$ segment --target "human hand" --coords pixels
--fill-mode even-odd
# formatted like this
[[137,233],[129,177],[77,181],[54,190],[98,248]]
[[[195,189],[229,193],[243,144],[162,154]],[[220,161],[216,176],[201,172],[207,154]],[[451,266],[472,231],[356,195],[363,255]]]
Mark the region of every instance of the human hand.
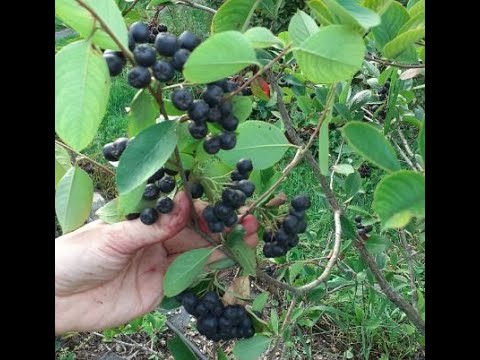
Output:
[[[162,214],[155,224],[146,227],[139,219],[112,224],[107,224],[99,220],[88,224],[77,230],[56,239],[55,248],[55,333],[59,334],[69,331],[88,331],[99,330],[124,324],[154,309],[163,299],[163,279],[169,265],[175,257],[189,250],[211,246],[208,242],[188,226],[192,211],[189,200],[183,191],[176,195],[174,208],[170,214]],[[246,215],[242,222],[246,232],[244,240],[248,246],[255,247],[258,242],[257,232],[258,222],[252,215]],[[225,255],[217,249],[211,256],[208,263],[217,261]],[[200,214],[206,204],[200,201],[194,201],[195,213]],[[201,228],[206,229],[203,218],[199,218]],[[216,235],[209,234],[213,239],[219,239]]]

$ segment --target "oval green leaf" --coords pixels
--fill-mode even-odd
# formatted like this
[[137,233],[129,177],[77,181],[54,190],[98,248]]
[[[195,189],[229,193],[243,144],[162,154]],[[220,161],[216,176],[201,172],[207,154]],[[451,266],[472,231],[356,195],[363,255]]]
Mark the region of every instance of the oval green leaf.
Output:
[[308,38],[320,30],[314,19],[307,14],[301,10],[297,10],[297,13],[291,18],[288,29],[288,32],[292,41],[295,46],[299,46]]
[[163,287],[165,296],[172,297],[179,294],[193,283],[197,276],[201,274],[204,270],[204,268],[213,250],[210,248],[201,248],[186,252],[178,256],[169,267],[165,275]]
[[[93,17],[88,10],[83,7],[75,0],[55,0],[55,11],[57,16],[66,24],[74,29],[84,38],[88,38],[91,34],[94,24],[98,27],[90,41],[102,48],[116,50],[120,50],[114,41],[105,31],[101,30],[97,20],[96,24]],[[127,49],[128,46],[128,39],[127,28],[123,20],[122,15],[115,0],[82,0],[95,11],[97,15],[101,18],[116,37]]]
[[260,355],[267,350],[271,342],[271,338],[261,335],[259,336],[255,336],[251,338],[242,340],[236,342],[233,352],[234,356],[239,360],[255,360],[260,359]]
[[400,164],[394,149],[390,143],[386,139],[384,135],[376,128],[372,125],[355,121],[347,123],[342,129],[342,134],[352,148],[369,161],[381,168],[387,171],[395,171],[400,170]]
[[373,34],[376,42],[377,47],[381,49],[389,42],[395,38],[399,32],[401,28],[409,19],[409,15],[407,10],[399,2],[393,1],[387,9],[381,16],[381,24],[372,29]]
[[66,173],[58,185],[55,196],[55,208],[57,217],[64,234],[74,230],[83,225],[90,214],[93,197],[93,182],[85,171],[78,167],[72,167]]
[[254,27],[247,30],[244,34],[249,40],[253,48],[266,48],[283,43],[276,37],[273,34],[269,29],[262,27]]
[[174,359],[177,360],[196,360],[198,359],[192,351],[182,340],[179,336],[175,336],[167,341],[167,347],[173,355]]
[[393,0],[364,0],[361,5],[372,10],[378,14],[381,15],[384,13],[391,4]]
[[329,26],[320,28],[318,32],[309,37],[295,52],[295,56],[299,66],[306,77],[311,81],[317,83],[331,83],[350,79],[361,67],[365,51],[365,45],[361,36],[343,25],[331,25]]
[[61,179],[65,174],[72,166],[70,157],[67,151],[62,147],[56,144],[55,145],[55,189]]
[[352,197],[360,190],[361,184],[361,178],[358,172],[354,171],[356,172],[349,174],[345,180],[344,187],[347,199],[351,198]]
[[221,150],[217,156],[228,165],[234,167],[237,161],[244,157],[251,159],[255,170],[259,170],[266,169],[272,166],[281,159],[290,145],[283,132],[277,127],[271,124],[261,121],[251,120],[243,123],[238,127],[237,143],[234,149],[227,151]]
[[219,7],[212,20],[211,27],[211,33],[213,34],[231,30],[242,30],[249,17],[250,12],[255,10],[254,7],[258,1],[254,0],[227,0]]
[[268,300],[269,294],[268,292],[262,292],[256,297],[252,305],[252,311],[257,311],[261,312],[265,306]]
[[368,240],[365,245],[366,249],[372,254],[376,255],[378,254],[385,253],[391,245],[392,244],[390,240],[388,238],[381,236],[377,234],[371,234],[368,239]]
[[101,54],[94,50],[89,42],[79,41],[66,46],[55,55],[55,130],[62,140],[76,150],[81,151],[93,140],[106,110],[110,89],[110,77],[106,63]]
[[337,3],[342,9],[337,14],[334,9],[333,11],[336,15],[345,21],[345,24],[349,25],[353,27],[360,27],[363,33],[364,32],[380,24],[381,20],[379,15],[373,11],[365,7],[358,5],[358,0],[325,0],[328,6],[332,9],[333,3]]
[[401,228],[407,225],[412,217],[423,217],[425,213],[425,177],[418,173],[407,170],[403,170],[389,175],[382,180],[378,185],[374,194],[374,200],[372,206],[374,210],[379,216],[382,221],[383,230],[394,228]]
[[118,198],[115,198],[104,205],[104,206],[97,210],[95,214],[103,221],[109,224],[111,224],[119,222],[125,220],[125,218],[120,215],[118,209]]
[[227,31],[212,36],[198,46],[189,57],[185,65],[183,74],[187,81],[195,83],[207,83],[222,79],[238,72],[248,66],[257,63],[255,52],[248,39],[244,35],[239,32],[233,31]]
[[407,31],[401,34],[391,41],[385,45],[383,49],[383,53],[385,57],[390,58],[395,58],[403,52],[409,47],[417,41],[421,39],[425,36],[425,27],[417,29]]
[[322,26],[327,26],[331,24],[335,23],[335,21],[333,15],[329,10],[325,3],[321,0],[313,0],[308,2],[308,5],[312,11],[312,14],[315,16]]
[[247,120],[250,115],[252,111],[252,100],[247,96],[235,96],[232,100],[233,109],[233,113],[236,118],[241,122]]
[[128,193],[136,188],[148,179],[152,175],[161,168],[170,157],[174,150],[177,142],[177,137],[175,133],[176,126],[176,122],[170,121],[164,121],[146,129],[141,132],[131,141],[121,157],[117,168],[116,181],[120,194]]
[[132,101],[128,115],[128,133],[129,137],[133,137],[143,130],[152,125],[156,123],[156,119],[158,118],[159,114],[159,109],[157,104],[153,96],[145,89],[141,89],[143,90],[138,91]]

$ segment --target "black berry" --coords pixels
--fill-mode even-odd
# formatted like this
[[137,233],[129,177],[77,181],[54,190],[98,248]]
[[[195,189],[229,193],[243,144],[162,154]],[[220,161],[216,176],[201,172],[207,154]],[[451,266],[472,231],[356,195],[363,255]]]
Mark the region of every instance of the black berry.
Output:
[[238,87],[238,85],[232,81],[230,80],[228,80],[224,85],[223,90],[225,91],[223,92],[229,93],[235,91]]
[[236,166],[238,170],[241,174],[249,174],[253,169],[253,165],[250,159],[242,158],[237,162]]
[[147,184],[144,191],[143,195],[143,199],[148,200],[154,200],[158,198],[160,191],[160,190],[156,185],[152,184]]
[[123,59],[116,55],[111,53],[106,54],[104,52],[103,56],[106,61],[109,71],[110,76],[115,76],[119,75],[122,71],[125,64],[124,59]]
[[220,108],[217,106],[213,107],[210,107],[208,114],[208,116],[207,121],[212,122],[220,122],[220,121],[222,118],[222,114]]
[[224,129],[230,131],[234,131],[237,129],[239,122],[237,118],[235,116],[231,115],[227,117],[223,117],[220,121],[220,123]]
[[158,33],[165,32],[169,31],[168,30],[167,26],[164,24],[159,24],[157,27],[157,29]]
[[210,232],[215,233],[219,233],[223,231],[224,230],[224,226],[223,222],[219,221],[214,221],[216,222],[208,222],[207,224]]
[[158,183],[158,187],[162,193],[170,193],[175,187],[176,183],[174,178],[173,177],[169,175],[165,175]]
[[175,70],[170,62],[162,60],[158,60],[153,64],[152,69],[152,71],[153,75],[158,81],[165,82],[172,80],[175,74]]
[[282,224],[283,229],[287,232],[287,233],[292,235],[297,233],[298,220],[295,216],[291,215],[287,215],[283,221]]
[[150,32],[147,24],[140,22],[135,22],[130,26],[129,31],[133,39],[136,43],[147,43],[149,40]]
[[167,175],[174,176],[178,175],[179,172],[177,170],[173,170],[165,167],[164,170]]
[[161,55],[170,57],[174,55],[174,53],[179,49],[177,38],[176,36],[170,33],[166,32],[162,32],[157,35],[155,41],[155,45],[157,52]]
[[217,218],[221,220],[223,220],[227,219],[234,213],[234,209],[226,204],[222,203],[217,203],[214,207],[214,211]]
[[236,144],[236,137],[235,133],[228,131],[224,131],[219,135],[220,143],[220,148],[224,150],[230,150],[234,148]]
[[298,211],[294,209],[296,208],[291,207],[289,210],[289,214],[293,215],[294,216],[299,220],[303,219],[305,216],[305,210]]
[[141,66],[148,67],[152,66],[155,62],[156,58],[156,54],[155,50],[151,45],[147,44],[141,44],[137,46],[136,47],[133,53],[136,63]]
[[183,111],[187,110],[192,106],[194,98],[191,92],[185,89],[180,89],[173,92],[171,97],[173,105],[178,109]]
[[297,234],[293,234],[288,240],[287,243],[288,248],[290,248],[290,249],[298,245],[299,239],[299,238]]
[[360,215],[356,215],[358,216],[355,216],[354,220],[356,221],[354,222],[361,223],[362,221],[362,217]]
[[190,54],[190,51],[185,49],[178,49],[174,54],[172,60],[172,65],[175,69],[179,71],[183,71],[184,64],[185,64]]
[[232,114],[233,110],[233,106],[231,102],[229,101],[223,101],[220,105],[220,109],[223,116],[226,117],[230,116]]
[[169,213],[173,210],[174,204],[173,200],[171,198],[167,197],[162,197],[157,201],[156,208],[158,211],[159,212],[163,214]]
[[202,122],[206,121],[209,113],[210,108],[209,107],[207,103],[202,100],[195,100],[188,111],[188,115],[191,120],[198,122]]
[[275,238],[278,244],[282,245],[282,246],[286,245],[290,237],[290,235],[282,228],[280,228],[275,234]]
[[357,229],[363,229],[365,226],[363,224],[359,223],[357,223],[356,226]]
[[214,211],[213,207],[211,205],[207,205],[202,212],[202,214],[206,222],[214,222],[218,221],[218,219],[215,214]]
[[116,152],[113,143],[107,143],[103,148],[103,154],[106,160],[109,161],[118,161],[118,159],[116,156]]
[[146,208],[141,211],[140,215],[140,219],[142,223],[146,225],[150,225],[156,222],[159,216],[159,215],[156,209],[152,208]]
[[204,192],[204,188],[203,187],[200,183],[196,182],[192,183],[191,182],[188,186],[188,190],[189,190],[193,199],[201,198]]
[[234,170],[231,175],[232,182],[233,181],[239,181],[248,179],[248,176],[245,175],[241,173],[237,170]]
[[127,214],[126,217],[127,220],[133,220],[139,218],[140,214],[141,213],[129,213],[131,214]]
[[214,85],[209,85],[206,90],[202,93],[202,97],[206,103],[210,105],[210,106],[214,106],[219,105],[223,97],[223,91],[221,87]]
[[245,204],[246,198],[246,196],[242,191],[234,189],[228,188],[222,192],[222,200],[224,205],[237,209]]
[[223,222],[226,227],[231,227],[235,224],[237,223],[238,219],[238,215],[235,213],[233,213],[230,217],[224,220]]
[[366,235],[367,233],[368,232],[364,229],[359,229],[358,232],[359,235]]
[[215,154],[219,152],[221,144],[220,142],[220,138],[217,136],[212,136],[210,137],[206,137],[208,138],[204,141],[203,146],[204,150],[209,154]]
[[373,226],[372,225],[369,225],[365,226],[365,230],[368,234],[369,233],[373,230]]
[[297,228],[297,233],[303,233],[305,232],[307,228],[307,224],[304,218],[303,218],[299,220]]
[[198,319],[197,326],[199,332],[203,335],[209,336],[213,336],[217,331],[218,321],[216,317],[212,315],[206,315],[208,316],[201,317]]
[[252,181],[246,180],[240,180],[236,185],[235,183],[235,188],[243,192],[246,196],[247,197],[251,197],[253,194],[255,190],[255,186]]
[[136,43],[133,37],[129,31],[128,38],[128,46],[130,51],[134,51],[136,44]]
[[309,198],[305,195],[298,195],[300,196],[296,196],[291,202],[292,206],[298,211],[307,210],[310,206],[310,202]]
[[184,31],[178,38],[179,47],[192,51],[200,44],[201,40],[194,34],[188,31]]
[[151,80],[151,76],[148,68],[140,66],[134,66],[128,73],[128,81],[131,86],[138,89],[147,87],[150,84]]
[[123,153],[128,145],[129,139],[125,137],[120,137],[122,138],[119,138],[113,142],[113,145],[115,149],[117,159],[118,158],[120,158]]
[[189,132],[193,138],[197,139],[201,139],[205,137],[208,133],[208,129],[207,125],[202,123],[198,124],[195,122],[191,121],[190,123],[189,121],[188,128]]
[[186,310],[189,313],[193,315],[195,312],[195,308],[198,303],[198,299],[193,292],[187,290],[187,291],[181,294],[181,302],[183,306]]
[[151,176],[150,177],[147,181],[147,183],[153,183],[159,180],[164,176],[165,172],[163,168],[161,168]]
[[271,242],[275,241],[275,237],[273,231],[269,229],[266,229],[264,232],[263,237],[263,241],[267,243],[267,242]]

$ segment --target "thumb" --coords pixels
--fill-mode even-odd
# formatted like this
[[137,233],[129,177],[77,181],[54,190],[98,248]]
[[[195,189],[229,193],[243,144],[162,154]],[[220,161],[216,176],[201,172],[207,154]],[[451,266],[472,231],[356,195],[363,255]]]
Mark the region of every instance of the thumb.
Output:
[[151,245],[155,243],[162,242],[178,234],[187,224],[190,218],[191,208],[187,195],[183,192],[179,192],[175,197],[173,210],[167,214],[160,214],[159,219],[152,225],[144,225],[139,218],[137,219],[113,224],[114,229],[112,229],[115,236],[111,239],[113,243],[109,245],[122,254],[131,254],[146,246]]

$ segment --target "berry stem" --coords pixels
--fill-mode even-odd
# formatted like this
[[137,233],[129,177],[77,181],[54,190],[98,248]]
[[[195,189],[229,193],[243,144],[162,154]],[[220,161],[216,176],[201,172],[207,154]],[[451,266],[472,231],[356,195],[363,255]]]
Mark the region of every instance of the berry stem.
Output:
[[140,1],[138,0],[134,0],[129,7],[122,12],[122,16],[124,16],[128,14],[137,4]]
[[246,20],[245,21],[242,27],[241,32],[244,33],[247,29],[254,14],[254,10],[255,11],[262,0],[256,0],[256,1],[251,8]]
[[392,138],[391,139],[392,143],[393,143],[401,156],[413,171],[418,172],[418,170],[413,163],[408,157],[403,150],[396,141]]
[[[280,330],[279,333],[276,338],[275,343],[271,351],[269,351],[269,355],[267,359],[272,360],[276,358],[276,353],[280,344],[280,341],[282,337],[282,335],[289,321],[295,307],[298,299],[298,295],[294,295],[291,301],[291,303],[288,309],[283,322]],[[291,336],[293,335],[292,333]]]
[[334,169],[335,166],[338,165],[339,161],[340,161],[344,144],[344,140],[342,137],[342,141],[339,150],[338,156],[335,163],[332,167],[332,169],[330,179],[330,188],[333,192],[333,182],[335,170]]
[[217,11],[204,5],[199,4],[189,0],[180,0],[173,2],[178,5],[182,5],[198,9],[208,12],[212,14],[216,14]]
[[373,61],[384,65],[397,67],[398,68],[404,68],[408,69],[415,68],[425,68],[425,64],[400,64],[393,62],[385,60],[379,59],[374,58],[366,54],[365,59],[369,61]]

